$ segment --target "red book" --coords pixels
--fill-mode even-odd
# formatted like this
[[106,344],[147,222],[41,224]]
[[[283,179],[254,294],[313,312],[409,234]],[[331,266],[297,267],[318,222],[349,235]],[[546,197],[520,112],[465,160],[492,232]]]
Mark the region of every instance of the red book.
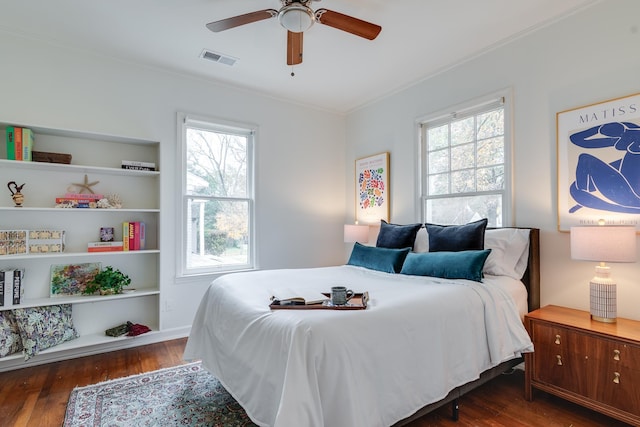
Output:
[[129,235],[128,233],[129,241],[129,250],[135,250],[134,238],[135,230],[135,222],[129,222]]
[[133,246],[133,250],[140,250],[140,222],[138,221],[134,221],[136,222],[133,222],[134,229]]
[[61,198],[73,200],[80,200],[78,199],[87,200],[91,200],[96,201],[103,198],[103,194],[95,194],[91,193],[87,194],[79,193],[65,193],[65,195],[61,197]]
[[20,127],[15,127],[14,130],[14,136],[15,156],[15,160],[22,160],[23,158],[23,149],[22,132],[22,128]]
[[123,246],[101,246],[97,247],[90,247],[86,250],[89,252],[108,252],[119,251],[123,251]]

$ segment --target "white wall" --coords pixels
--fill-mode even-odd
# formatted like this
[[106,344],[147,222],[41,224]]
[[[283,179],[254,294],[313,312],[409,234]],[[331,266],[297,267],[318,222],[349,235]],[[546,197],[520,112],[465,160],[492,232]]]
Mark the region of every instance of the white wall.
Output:
[[[353,159],[382,151],[391,151],[391,221],[398,223],[417,221],[416,167],[417,143],[415,119],[504,88],[513,90],[514,110],[514,155],[515,225],[539,227],[541,231],[541,253],[542,305],[554,304],[589,310],[588,282],[594,272],[594,264],[570,260],[569,235],[557,231],[557,200],[555,120],[557,112],[585,105],[640,92],[640,3],[636,0],[608,0],[496,49],[350,114],[347,120],[347,158],[346,183],[353,183]],[[638,264],[615,264],[612,273],[618,284],[618,316],[640,319],[640,283],[637,278],[640,271]],[[347,218],[353,217],[354,185],[348,185],[346,196]],[[415,41],[414,45],[438,42],[434,40]]]
[[[250,92],[74,50],[69,50],[46,43],[0,32],[0,122],[110,134],[160,141],[162,182],[161,253],[162,298],[172,301],[173,310],[162,313],[162,328],[175,328],[190,325],[203,292],[212,278],[207,277],[175,284],[177,237],[175,220],[177,209],[179,176],[176,169],[176,115],[178,111],[259,125],[259,138],[256,145],[257,252],[261,269],[331,265],[343,262],[342,228],[345,208],[344,162],[345,122],[341,116],[256,95]],[[27,188],[39,183],[28,183]]]

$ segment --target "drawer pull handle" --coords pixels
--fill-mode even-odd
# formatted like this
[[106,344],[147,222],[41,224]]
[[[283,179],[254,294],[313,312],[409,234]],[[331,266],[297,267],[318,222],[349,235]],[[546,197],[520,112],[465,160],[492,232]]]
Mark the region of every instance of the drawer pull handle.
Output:
[[613,351],[614,353],[613,359],[617,361],[621,360],[620,359],[620,351],[616,349],[616,350]]
[[555,344],[560,345],[561,343],[560,339],[560,335],[556,335],[555,338]]
[[614,372],[614,377],[613,381],[615,384],[619,384],[620,382],[620,373],[616,372]]
[[563,365],[562,360],[561,354],[556,356],[557,360],[557,364],[558,366],[562,366]]

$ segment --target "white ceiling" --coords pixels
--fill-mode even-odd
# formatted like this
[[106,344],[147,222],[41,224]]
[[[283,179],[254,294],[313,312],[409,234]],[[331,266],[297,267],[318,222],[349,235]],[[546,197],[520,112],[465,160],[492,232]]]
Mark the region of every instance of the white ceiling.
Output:
[[[552,22],[601,0],[324,0],[311,3],[312,9],[324,8],[356,17],[383,26],[377,39],[370,41],[318,23],[304,33],[304,62],[293,69],[286,65],[286,30],[274,19],[257,22],[218,33],[210,32],[204,25],[209,22],[253,11],[281,7],[280,0],[0,0],[0,29],[51,43],[145,64],[253,90],[275,97],[343,113],[412,84],[514,38]],[[203,60],[199,56],[204,48],[239,59],[233,66]]]

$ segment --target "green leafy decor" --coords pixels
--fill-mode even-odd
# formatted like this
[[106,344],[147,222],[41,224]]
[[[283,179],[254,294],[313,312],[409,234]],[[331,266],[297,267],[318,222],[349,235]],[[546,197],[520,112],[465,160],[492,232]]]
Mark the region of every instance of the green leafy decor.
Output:
[[87,284],[83,292],[85,294],[94,294],[98,292],[102,295],[109,295],[122,293],[123,288],[131,283],[130,277],[117,269],[115,269],[111,266],[107,266],[93,277]]

